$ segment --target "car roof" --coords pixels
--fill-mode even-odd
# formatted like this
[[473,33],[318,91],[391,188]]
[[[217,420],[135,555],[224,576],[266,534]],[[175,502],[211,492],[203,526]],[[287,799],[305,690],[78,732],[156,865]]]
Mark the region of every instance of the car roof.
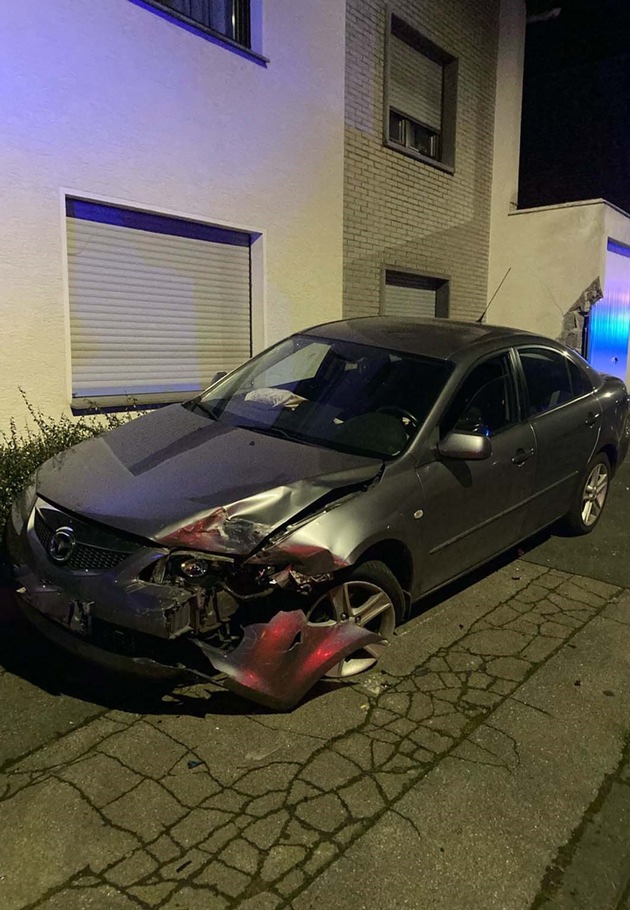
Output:
[[402,319],[384,316],[354,318],[322,324],[305,330],[301,334],[339,339],[345,341],[388,348],[393,350],[445,360],[459,360],[472,353],[481,353],[505,346],[524,343],[543,343],[561,349],[560,345],[545,337],[517,329],[474,322],[455,321],[445,318],[408,318]]

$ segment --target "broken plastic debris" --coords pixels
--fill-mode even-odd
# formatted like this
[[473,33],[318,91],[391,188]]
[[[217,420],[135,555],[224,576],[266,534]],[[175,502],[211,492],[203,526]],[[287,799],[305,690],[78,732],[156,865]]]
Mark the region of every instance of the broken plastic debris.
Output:
[[273,708],[287,710],[295,706],[318,680],[336,664],[357,650],[382,640],[380,636],[350,621],[310,624],[302,610],[278,613],[267,623],[257,623],[246,627],[242,641],[235,650],[227,654],[217,650],[199,641],[195,642],[216,669],[226,675],[226,687],[247,698]]

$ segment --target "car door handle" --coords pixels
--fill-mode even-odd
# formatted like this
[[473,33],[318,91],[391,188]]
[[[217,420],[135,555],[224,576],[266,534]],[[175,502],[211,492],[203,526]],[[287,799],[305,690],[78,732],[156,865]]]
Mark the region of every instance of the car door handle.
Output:
[[519,448],[516,453],[512,459],[512,463],[516,465],[520,465],[524,463],[535,454],[534,448],[525,449]]
[[585,424],[590,427],[594,425],[598,421],[599,417],[598,413],[590,412],[585,420]]

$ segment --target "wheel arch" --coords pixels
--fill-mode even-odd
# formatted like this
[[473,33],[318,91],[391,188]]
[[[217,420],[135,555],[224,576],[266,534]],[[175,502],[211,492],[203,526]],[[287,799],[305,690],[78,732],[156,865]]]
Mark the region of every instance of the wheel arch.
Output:
[[402,541],[394,539],[384,539],[373,544],[361,553],[355,564],[371,561],[379,561],[386,565],[394,575],[403,591],[405,598],[405,612],[409,613],[411,593],[413,582],[413,562],[411,554],[408,548]]

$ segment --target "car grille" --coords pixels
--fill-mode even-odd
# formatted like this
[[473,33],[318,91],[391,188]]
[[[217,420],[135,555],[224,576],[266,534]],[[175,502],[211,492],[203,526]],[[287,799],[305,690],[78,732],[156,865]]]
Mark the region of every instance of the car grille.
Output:
[[[53,516],[58,516],[74,529],[77,540],[76,544],[68,560],[64,563],[64,567],[71,570],[96,571],[101,571],[114,568],[126,559],[136,547],[130,546],[125,550],[90,544],[81,539],[85,522],[78,522],[61,512],[49,510]],[[64,523],[56,519],[53,527],[45,520],[40,510],[36,508],[34,524],[35,533],[42,546],[47,552],[55,530]]]

